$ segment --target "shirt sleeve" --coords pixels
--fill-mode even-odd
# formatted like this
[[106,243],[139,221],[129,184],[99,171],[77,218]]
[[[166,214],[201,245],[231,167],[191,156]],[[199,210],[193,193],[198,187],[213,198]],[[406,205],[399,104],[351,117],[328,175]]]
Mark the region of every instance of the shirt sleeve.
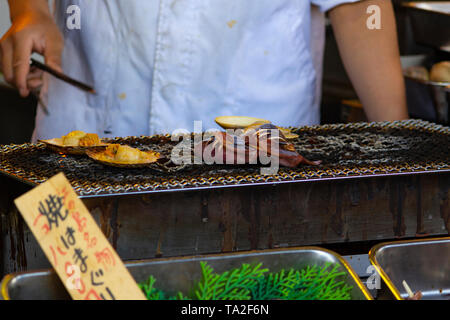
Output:
[[325,12],[339,5],[347,3],[352,3],[362,1],[360,0],[311,0],[311,3],[319,7],[320,11]]

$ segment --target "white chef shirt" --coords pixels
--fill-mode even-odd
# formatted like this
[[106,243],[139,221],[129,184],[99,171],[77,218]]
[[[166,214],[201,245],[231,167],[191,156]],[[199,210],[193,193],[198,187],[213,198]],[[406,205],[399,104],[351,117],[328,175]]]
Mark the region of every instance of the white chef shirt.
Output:
[[[310,10],[314,4],[322,13],[340,4],[358,0],[97,0],[58,0],[55,9],[57,22],[63,33],[65,41],[62,64],[65,74],[95,86],[96,95],[86,93],[49,76],[48,91],[42,96],[51,114],[47,115],[38,107],[34,140],[58,137],[76,129],[96,133],[103,137],[148,135],[158,133],[170,133],[178,129],[194,130],[194,121],[202,120],[204,129],[217,128],[214,118],[224,115],[244,115],[268,119],[280,126],[319,124],[319,91],[321,67],[321,50],[323,46],[323,15]],[[67,8],[71,5],[79,5],[81,17],[80,29],[68,29],[66,22],[68,17]],[[321,30],[312,30],[311,12],[321,20]]]

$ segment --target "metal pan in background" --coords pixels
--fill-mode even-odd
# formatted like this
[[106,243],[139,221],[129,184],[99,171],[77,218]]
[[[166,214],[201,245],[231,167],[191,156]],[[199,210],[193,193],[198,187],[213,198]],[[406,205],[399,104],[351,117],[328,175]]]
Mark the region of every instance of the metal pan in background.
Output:
[[[355,300],[372,300],[372,297],[349,264],[339,255],[331,251],[316,247],[303,247],[296,248],[254,251],[236,253],[161,259],[146,260],[126,263],[127,268],[138,283],[147,280],[151,274],[156,278],[155,286],[169,294],[174,294],[179,291],[188,292],[201,277],[200,261],[205,261],[217,272],[222,272],[235,267],[239,267],[244,263],[261,263],[272,272],[276,272],[282,269],[297,268],[301,269],[309,265],[315,265],[322,266],[328,263],[340,265],[342,270],[347,273],[342,279],[347,284],[352,286],[351,297]],[[18,273],[6,275],[1,284],[1,298],[11,300],[54,300],[71,299],[54,271],[47,270],[43,271]]]
[[[450,1],[424,1],[422,2],[405,2],[401,5],[406,8],[412,26],[414,38],[417,43],[423,45],[430,47],[442,52],[450,53],[450,17]],[[436,122],[446,125],[449,125],[450,84],[449,83],[425,81],[406,76],[407,85],[413,87],[412,90],[417,91],[413,100],[425,100],[420,103],[426,103],[426,100],[431,100],[434,110],[430,110],[424,117],[434,117]],[[435,111],[434,115],[430,114]],[[409,105],[412,102],[408,101]]]
[[405,2],[401,4],[408,9],[409,18],[410,17],[416,42],[420,44],[432,47],[441,51],[450,52],[450,28],[448,27],[450,24],[450,1],[428,1],[426,2]]
[[[419,79],[406,75],[405,75],[408,97],[408,104],[410,108],[410,111],[417,112],[416,109],[421,109],[426,108],[425,105],[430,104],[429,110],[421,110],[421,112],[425,112],[425,114],[418,114],[422,119],[433,120],[438,123],[445,125],[449,124],[450,87],[450,83],[427,81]],[[414,108],[414,104],[418,104],[419,106]]]
[[374,265],[381,277],[396,299],[402,300],[408,297],[406,290],[401,283],[405,280],[413,292],[421,291],[423,295],[424,300],[450,300],[450,237],[445,238],[439,238],[423,240],[411,240],[382,243],[375,246],[369,251],[369,258],[372,264]]

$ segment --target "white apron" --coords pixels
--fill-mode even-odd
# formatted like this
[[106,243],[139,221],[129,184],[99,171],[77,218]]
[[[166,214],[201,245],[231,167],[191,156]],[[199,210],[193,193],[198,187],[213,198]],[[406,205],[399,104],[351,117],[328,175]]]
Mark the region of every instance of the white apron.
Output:
[[[49,78],[48,91],[43,97],[51,114],[45,115],[39,107],[33,140],[58,137],[75,130],[97,133],[102,137],[131,136],[170,133],[178,129],[194,130],[194,121],[202,120],[204,130],[217,127],[213,118],[223,115],[243,115],[269,119],[280,126],[319,124],[319,108],[321,61],[323,46],[323,14],[314,13],[320,25],[311,32],[311,4],[317,5],[322,13],[339,4],[358,0],[125,0],[56,0],[55,16],[66,40],[62,62],[64,71],[69,75],[94,86],[97,94],[91,95],[53,78]],[[78,5],[81,10],[81,29],[69,30],[66,25],[68,5]]]

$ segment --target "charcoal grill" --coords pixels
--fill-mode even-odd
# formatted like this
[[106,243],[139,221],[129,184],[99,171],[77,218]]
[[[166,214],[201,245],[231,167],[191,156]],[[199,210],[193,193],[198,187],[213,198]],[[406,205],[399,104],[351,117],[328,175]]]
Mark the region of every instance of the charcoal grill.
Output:
[[[450,171],[450,132],[449,128],[418,120],[410,120],[391,123],[368,123],[316,126],[291,129],[300,136],[293,142],[298,152],[307,158],[323,160],[323,166],[305,166],[295,169],[281,168],[277,175],[264,176],[259,174],[259,166],[243,166],[198,165],[178,166],[168,162],[162,165],[155,164],[143,169],[118,169],[99,164],[84,156],[69,156],[48,152],[43,144],[32,145],[4,146],[0,148],[0,170],[7,175],[34,186],[44,182],[61,171],[65,173],[77,193],[83,197],[104,195],[108,196],[135,193],[148,193],[162,191],[177,191],[191,189],[267,184],[349,178],[359,178],[389,175],[446,172]],[[171,149],[178,142],[172,142],[169,135],[157,136],[148,137],[133,137],[112,139],[108,142],[130,145],[145,150],[156,150],[166,158],[170,158]]]
[[13,272],[33,268],[47,267],[48,263],[12,204],[13,198],[63,171],[77,193],[91,211],[104,232],[123,259],[141,259],[165,256],[174,256],[332,243],[337,243],[447,234],[450,228],[449,217],[450,128],[420,120],[408,120],[395,122],[342,124],[291,128],[300,137],[292,143],[300,154],[311,160],[323,160],[321,166],[302,166],[295,169],[281,168],[276,175],[261,175],[259,166],[192,165],[178,166],[167,160],[174,145],[169,135],[164,136],[115,138],[108,142],[127,144],[145,150],[153,149],[165,156],[166,161],[143,169],[129,169],[108,167],[83,156],[71,156],[49,152],[43,144],[8,145],[0,147],[0,168],[3,192],[2,221],[3,272]]

